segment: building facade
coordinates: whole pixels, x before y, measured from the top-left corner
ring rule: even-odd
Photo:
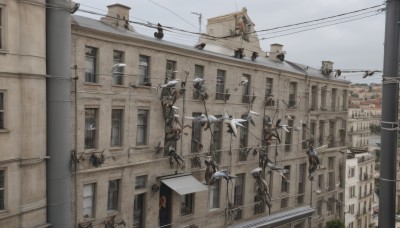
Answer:
[[[46,44],[45,1],[26,1],[0,0],[0,227],[46,227],[46,221],[46,95]]]
[[[347,228],[360,227],[369,227],[372,223],[372,214],[373,200],[375,188],[374,184],[375,162],[375,158],[372,154],[362,150],[358,151],[352,150],[354,151],[348,153],[348,157],[346,163],[346,180],[345,203],[346,201],[345,210],[345,224]]]
[[[349,82],[329,77],[332,67],[330,62],[324,62],[321,70],[284,60],[282,45],[274,44],[269,57],[255,44],[252,49],[239,50],[232,47],[236,39],[255,29],[245,10],[209,20],[208,33],[211,27],[219,36],[219,23],[229,27],[220,35],[231,34],[233,38],[223,45],[200,38],[206,46],[190,47],[139,34],[129,24],[129,8],[119,4],[109,6],[108,15],[99,20],[78,16],[72,16],[72,43],[71,76],[74,80],[71,88],[72,110],[71,117],[74,138],[72,148],[73,176],[71,180],[73,196],[74,225],[82,227],[103,227],[107,224],[131,227],[237,227],[263,225],[267,227],[323,227],[326,222],[334,218],[344,219],[343,202],[344,198],[345,142],[347,118],[347,98]],[[261,154],[266,154],[270,162],[286,171],[282,174],[267,167],[266,179],[269,185],[271,208],[262,205],[255,192],[255,179],[250,172],[260,166]],[[253,117],[254,125],[247,121],[236,132],[223,122],[212,123],[209,128],[187,117],[198,117],[202,114],[223,117],[227,114],[234,118],[248,118],[249,109],[261,115]],[[209,168],[205,161],[218,163],[220,170],[227,170],[234,178],[228,181],[222,179],[209,185],[205,174]],[[311,140],[316,147],[321,165],[314,175],[314,182],[308,179],[308,157],[306,151]],[[276,125],[278,120],[290,129],[287,133],[281,125],[277,131],[278,140],[264,140],[266,122]],[[204,78],[204,84],[198,91],[192,82],[196,78]],[[173,120],[166,118],[165,112],[174,110]],[[163,85],[176,79],[181,80],[174,86]],[[171,126],[171,121],[179,122],[178,126]],[[243,23],[248,32],[240,29]]]

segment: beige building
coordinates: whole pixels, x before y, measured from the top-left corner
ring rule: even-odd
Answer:
[[[372,220],[373,210],[373,200],[375,188],[374,184],[375,164],[375,156],[363,150],[356,151],[354,148],[351,153],[349,150],[346,163],[346,180],[345,203],[345,224],[347,228],[360,227],[369,227],[373,224]]]
[[[269,57],[260,49],[258,40],[254,33],[251,37],[252,49],[233,46],[240,37],[245,40],[249,38],[245,36],[254,26],[245,10],[210,19],[206,30],[214,36],[233,35],[218,42],[201,39],[206,45],[198,48],[186,46],[139,34],[124,19],[129,19],[129,7],[117,4],[109,6],[108,16],[99,20],[78,16],[72,17],[72,42],[71,77],[75,79],[71,91],[73,110],[71,116],[75,151],[72,155],[74,166],[72,182],[74,225],[101,227],[111,223],[128,227],[156,227],[160,225],[159,215],[167,227],[255,227],[259,226],[274,227],[323,227],[326,222],[334,218],[344,219],[343,204],[343,185],[345,169],[345,133],[347,118],[347,99],[349,82],[335,79],[329,76],[332,68],[331,62],[324,62],[322,69],[316,69],[284,60],[282,45],[272,44]],[[275,164],[287,170],[283,177],[277,172],[267,173],[272,204],[271,212],[261,204],[254,191],[255,180],[250,172],[258,167],[261,149],[268,151],[268,157]],[[246,128],[239,128],[236,137],[227,132],[228,128],[226,124],[215,122],[206,130],[197,123],[181,117],[204,114],[222,116],[225,112],[237,118],[244,118],[250,108],[261,115],[254,118],[255,125],[245,122]],[[214,185],[205,185],[206,160],[210,160],[210,143],[216,147],[215,159],[221,170],[227,170],[235,177],[230,183],[222,179]],[[265,146],[263,130],[264,114],[275,124],[278,119],[291,127],[290,131],[278,130],[282,143]],[[314,139],[322,166],[315,174],[313,183],[308,180],[308,161],[305,140]],[[169,92],[174,92],[176,119],[184,126],[182,131],[169,128],[168,119],[164,119],[165,108],[162,104],[169,102]],[[208,98],[204,103],[191,82],[199,77],[204,79]],[[170,145],[185,162],[180,168],[177,161],[171,166],[169,152]],[[187,80],[186,86],[179,83],[174,87],[162,88],[158,86],[174,79]],[[170,132],[175,132],[176,142],[170,142]],[[259,56],[252,60],[253,52],[257,52]],[[307,128],[301,128],[302,122],[307,123]],[[122,63],[126,63],[126,67],[117,67]],[[221,28],[226,28],[225,32],[220,34]],[[256,151],[249,150],[252,146]]]
[[[29,1],[0,0],[0,227],[46,227],[46,94],[46,29],[44,0]]]

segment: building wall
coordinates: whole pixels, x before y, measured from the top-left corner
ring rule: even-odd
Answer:
[[[321,78],[308,78],[304,75],[258,65],[247,61],[213,55],[198,51],[175,47],[148,39],[130,38],[73,25],[72,30],[72,65],[77,65],[77,71],[71,70],[71,77],[79,76],[76,82],[77,89],[71,88],[72,105],[76,112],[71,113],[75,139],[72,146],[76,148],[78,162],[73,178],[75,223],[91,222],[96,227],[103,227],[105,220],[115,214],[118,221],[124,220],[128,227],[132,227],[134,194],[145,193],[145,215],[146,227],[154,227],[158,226],[159,192],[152,193],[151,187],[155,184],[161,185],[160,177],[189,171],[199,182],[204,182],[204,160],[211,137],[209,131],[202,130],[201,139],[204,149],[198,154],[191,153],[191,129],[184,128],[181,141],[177,141],[177,153],[181,155],[185,161],[185,166],[181,171],[169,167],[169,158],[157,153],[156,148],[159,143],[164,144],[164,123],[160,98],[160,91],[147,86],[138,86],[139,62],[139,55],[150,55],[150,72],[152,85],[163,84],[166,72],[166,60],[173,60],[177,62],[177,78],[183,80],[188,76],[186,98],[181,97],[175,104],[179,109],[179,116],[190,116],[195,112],[205,113],[203,101],[193,99],[191,82],[194,78],[195,63],[204,66],[205,84],[209,98],[205,103],[208,114],[223,115],[225,107],[227,112],[237,118],[248,112],[248,104],[242,102],[240,83],[244,74],[250,75],[250,94],[257,96],[251,110],[260,113],[264,113],[275,121],[280,118],[286,124],[285,115],[295,115],[294,126],[301,125],[300,121],[316,121],[316,135],[319,135],[319,124],[325,124],[324,135],[331,138],[322,138],[319,146],[328,145],[318,150],[322,165],[328,168],[328,157],[335,157],[335,162],[331,168],[320,169],[317,173],[327,175],[331,172],[335,172],[334,185],[311,199],[311,192],[315,190],[315,182],[310,183],[305,172],[305,187],[303,203],[298,204],[299,165],[308,163],[306,150],[302,149],[303,137],[301,131],[293,131],[291,143],[285,153],[285,132],[281,132],[282,144],[269,147],[269,158],[282,167],[290,165],[289,184],[288,192],[281,192],[282,177],[274,171],[269,177],[272,202],[272,213],[310,204],[310,199],[315,206],[316,199],[325,200],[331,197],[338,199],[342,187],[336,184],[345,171],[343,153],[339,152],[344,145],[339,136],[339,128],[345,128],[347,117],[347,111],[339,108],[327,111],[317,110],[309,113],[310,91],[312,85],[321,86],[327,84],[329,89],[336,88],[340,91],[346,91],[348,86],[347,82],[331,82]],[[224,213],[228,201],[233,203],[233,194],[234,179],[232,184],[221,181],[219,208],[208,210],[208,191],[195,193],[193,214],[185,216],[180,216],[180,196],[172,190],[172,221],[174,227],[196,224],[200,227],[222,227],[232,222]],[[245,174],[242,219],[250,219],[268,215],[265,213],[254,216],[254,179],[249,172],[258,166],[258,155],[249,154],[246,161],[238,161],[239,135],[235,138],[226,133],[227,127],[223,126],[220,170],[229,169],[232,175]],[[276,101],[275,105],[264,107],[266,77],[273,78],[273,94],[278,99],[289,99],[287,88],[291,82],[297,83],[296,99],[299,107],[290,110],[284,107],[283,102]],[[97,147],[89,150],[84,148],[85,116],[85,108],[98,108]],[[84,83],[85,55],[85,45],[98,48],[98,69],[99,83]],[[111,112],[113,108],[123,109],[123,143],[121,147],[110,147],[111,127]],[[113,65],[112,58],[113,49],[125,52],[124,84],[120,86],[112,85],[111,69]],[[96,183],[95,216],[91,219],[83,218],[83,184]],[[136,145],[138,108],[149,110],[148,145],[140,146]],[[121,179],[121,187],[118,211],[107,211],[108,180]],[[226,70],[226,81],[225,88],[229,88],[232,94],[227,103],[215,99],[217,69]],[[255,127],[249,123],[248,146],[259,146],[262,135],[262,117],[255,118]],[[136,176],[147,175],[147,184],[144,189],[134,190]],[[89,160],[93,153],[97,156],[104,155],[106,161],[99,167],[94,167]],[[334,212],[327,216],[323,216],[317,221],[323,223],[337,216],[343,219],[343,213],[335,207]],[[190,160],[197,154],[203,163],[201,168],[192,168]],[[333,121],[335,125],[330,133],[329,121]],[[287,207],[281,200],[287,197]],[[188,119],[182,125],[191,124]],[[313,226],[318,224],[312,220]]]
[[[0,130],[0,170],[4,170],[4,195],[5,199],[4,210],[0,210],[0,227],[36,227],[46,224],[46,178],[45,167],[46,145],[46,83],[45,79],[46,69],[45,61],[46,56],[45,51],[45,12],[44,1],[22,1],[0,0],[0,7],[2,11],[2,31],[3,45],[0,49],[0,91],[4,97],[4,128]]]

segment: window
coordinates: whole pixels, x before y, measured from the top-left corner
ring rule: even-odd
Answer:
[[[209,193],[210,200],[209,198],[210,205],[210,209],[217,208],[219,208],[219,200],[220,190],[219,185],[220,187],[220,182],[218,179],[210,188],[210,195]]]
[[[0,170],[0,210],[4,210],[5,208],[5,172],[4,170]]]
[[[312,138],[316,137],[316,133],[315,135],[316,129],[316,122],[315,121],[311,121],[310,128],[310,134]]]
[[[332,197],[330,197],[327,202],[327,209],[328,215],[334,213],[334,207],[335,199]]]
[[[222,131],[223,123],[220,121],[213,123],[213,142],[214,146],[217,151],[215,154],[215,161],[218,163],[222,162],[221,161],[221,152],[218,150],[221,150],[222,146]],[[222,117],[221,115],[217,115],[216,118],[220,118]]]
[[[331,105],[331,109],[332,111],[336,111],[336,105],[337,93],[337,89],[332,89]]]
[[[350,214],[354,214],[354,204],[350,204],[352,205],[349,205],[349,212]]]
[[[242,206],[244,202],[244,186],[245,174],[243,173],[235,175],[237,176],[237,177],[235,181],[234,194],[234,206]]]
[[[119,202],[119,194],[120,180],[119,179],[110,181],[109,180],[108,198],[107,210],[118,210]]]
[[[167,59],[166,66],[166,72],[165,83],[166,83],[171,80],[176,78],[176,61],[168,60]]]
[[[290,82],[289,87],[289,101],[288,105],[289,107],[287,108],[294,108],[296,105],[296,101],[297,87],[297,83],[295,82]]]
[[[194,78],[204,78],[204,66],[200,65],[197,65],[196,63],[195,68]]]
[[[288,166],[284,166],[284,170],[285,169],[289,171],[284,174],[283,174],[286,178],[286,179],[282,177],[281,184],[281,192],[287,192],[287,193],[289,192],[290,182],[289,182],[290,180],[290,171],[291,167],[289,164]],[[289,181],[287,181],[288,179]]]
[[[326,86],[324,86],[323,88],[322,86],[321,95],[321,109],[322,111],[326,111],[327,107],[326,106],[326,101],[327,93]]]
[[[324,136],[325,138],[325,132],[324,134],[325,129],[324,124],[325,126],[325,122],[324,121],[320,121],[319,124],[319,145],[322,146],[325,141]]]
[[[86,46],[85,49],[85,65],[85,82],[97,83],[98,82],[97,73],[97,55],[98,49],[93,47]]]
[[[216,100],[223,100],[224,98],[224,90],[225,76],[226,72],[223,70],[217,70],[216,90]]]
[[[146,188],[147,180],[147,175],[143,175],[141,176],[137,176],[135,180],[135,189],[141,189]]]
[[[4,93],[0,92],[0,129],[4,129],[5,128],[4,123]],[[0,18],[1,20],[1,16],[0,14]],[[1,11],[1,7],[0,9]]]
[[[335,145],[335,129],[336,123],[333,121],[329,121],[329,136],[328,147],[334,147]]]
[[[121,109],[113,109],[112,112],[112,120],[111,139],[111,146],[121,146],[122,144],[122,128],[123,110]]]
[[[124,67],[115,67],[113,70],[113,84],[116,85],[123,85],[123,81]],[[120,51],[114,51],[113,54],[113,65],[118,64],[120,64],[124,62],[124,52]]]
[[[328,157],[328,168],[329,170],[333,170],[334,168],[335,161],[335,157]]]
[[[328,185],[329,183],[328,187],[329,187],[328,191],[332,191],[335,190],[335,184],[336,186],[335,179],[334,171],[330,171],[328,174]]]
[[[349,167],[348,177],[351,178],[355,176],[355,167],[351,167],[350,169]]]
[[[191,148],[191,152],[193,153],[200,152],[199,147],[201,144],[201,137],[202,129],[200,121],[192,121],[192,133]],[[194,117],[197,117],[201,115],[203,113],[199,113],[195,112],[196,113],[192,113],[193,118]]]
[[[290,152],[291,150],[292,138],[293,138],[292,134],[293,134],[292,132],[294,131],[290,130],[288,131],[290,132],[286,132],[285,135],[285,152]],[[288,126],[291,128],[289,129],[293,128],[294,122],[294,120],[288,120]]]
[[[243,173],[241,174],[237,174],[237,177],[235,182],[234,193],[234,207],[238,207],[243,206],[244,202],[244,192],[245,174]],[[234,214],[234,220],[238,220],[242,218],[242,216],[241,209],[237,209],[232,211]]]
[[[238,160],[241,161],[246,161],[247,159],[247,153],[246,153],[248,149],[247,150],[248,144],[248,121],[244,122],[242,122],[243,127],[239,127],[240,134],[239,143],[239,148],[240,148],[239,152],[239,156]],[[246,119],[246,115],[242,116],[242,119]]]
[[[281,201],[281,208],[286,208],[288,205],[288,197],[284,197],[286,198],[282,198]]]
[[[139,58],[139,85],[148,85],[150,82],[150,57],[142,55],[140,55]]]
[[[193,200],[194,194],[192,193],[190,194],[188,194],[181,196],[181,214],[182,216],[192,214],[193,212]]]
[[[134,200],[134,204],[133,223],[133,227],[135,228],[139,228],[143,227],[145,219],[144,220],[145,210],[145,193],[141,194],[139,194],[135,195]]]
[[[319,174],[318,177],[318,189],[322,191],[324,190],[324,174]]]
[[[350,186],[349,189],[349,196],[350,198],[354,198],[355,196],[355,186]]]
[[[97,113],[98,109],[92,108],[89,108],[85,109],[85,149],[91,149],[96,147],[97,145],[97,134],[96,130],[97,126]]]
[[[137,133],[136,144],[139,145],[146,145],[147,143],[147,130],[148,122],[148,110],[138,110],[138,116],[137,129]]]
[[[4,13],[2,8],[0,8],[0,49],[4,49],[4,42],[3,44],[4,37],[3,39],[4,35],[3,37],[4,28],[3,19],[3,15]]]
[[[247,81],[247,83],[242,84],[242,103],[249,103],[250,97],[250,75],[244,74],[243,73],[242,80],[243,81]]]
[[[88,184],[84,185],[83,190],[83,217],[86,218],[91,218],[95,217],[94,211],[95,207],[95,196],[96,184],[94,183],[90,183],[92,184]]]
[[[266,81],[265,96],[268,97],[266,96],[272,95],[273,89],[273,80],[272,78],[268,78],[267,76]]]
[[[300,204],[304,203],[305,183],[306,185],[305,178],[307,164],[305,163],[301,164],[300,163],[299,170],[299,175],[298,192],[299,195],[297,199],[298,200],[298,204]]]
[[[322,216],[322,200],[318,200],[317,203],[317,214],[318,216]]]

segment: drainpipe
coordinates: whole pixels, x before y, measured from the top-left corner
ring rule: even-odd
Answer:
[[[47,220],[53,227],[62,228],[71,228],[71,200],[70,179],[71,175],[70,170],[71,143],[70,120],[71,110],[70,89],[70,69],[71,37],[71,28],[70,1],[64,0],[47,0],[46,4],[55,6],[46,9],[46,36],[47,74],[55,77],[48,77],[46,86],[47,100],[47,155],[51,157],[47,161]]]

